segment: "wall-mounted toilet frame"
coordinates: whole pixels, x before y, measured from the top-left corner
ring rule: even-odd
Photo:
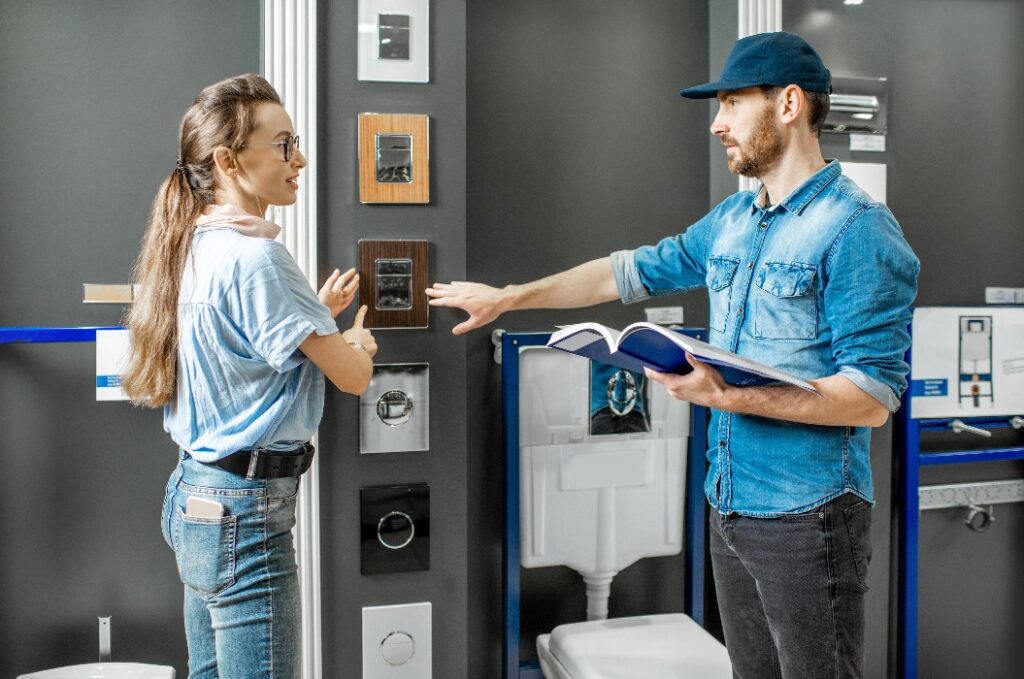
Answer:
[[[502,669],[502,679],[544,679],[538,662],[520,660],[521,611],[520,606],[521,589],[520,566],[521,561],[520,532],[519,351],[522,347],[545,346],[550,337],[550,333],[515,333],[498,331],[500,342],[498,355],[502,367],[503,437],[505,448],[505,525],[503,551],[503,605],[504,631]],[[691,405],[689,443],[687,458],[684,528],[684,580],[685,588],[683,612],[703,627],[705,620],[705,602],[706,506],[703,489],[706,470],[707,427],[708,413],[706,407]],[[682,333],[700,340],[706,340],[706,331],[702,329],[683,329]]]

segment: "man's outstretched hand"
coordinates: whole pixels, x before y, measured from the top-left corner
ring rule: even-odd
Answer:
[[[497,319],[507,308],[508,296],[505,290],[478,283],[455,281],[449,284],[435,283],[425,291],[429,299],[429,306],[450,307],[461,309],[469,314],[469,319],[453,327],[453,334],[460,335],[487,324]]]

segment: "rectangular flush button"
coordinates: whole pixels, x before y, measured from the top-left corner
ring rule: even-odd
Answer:
[[[413,264],[411,259],[388,259],[380,258],[375,260],[377,293],[375,308],[379,310],[407,310],[412,308],[412,278]]]
[[[410,57],[410,16],[406,14],[378,14],[378,59],[409,61]]]
[[[413,183],[412,137],[410,134],[389,134],[377,133],[376,138],[376,165],[377,181],[381,183]]]

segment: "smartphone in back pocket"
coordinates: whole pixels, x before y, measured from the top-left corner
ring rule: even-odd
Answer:
[[[220,518],[224,516],[224,505],[215,501],[193,496],[189,496],[186,500],[185,515],[200,518]]]

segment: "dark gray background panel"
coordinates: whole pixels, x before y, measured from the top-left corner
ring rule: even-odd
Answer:
[[[1024,135],[1017,112],[1024,103],[1024,47],[1018,37],[1024,24],[1024,1],[908,0],[897,3],[868,2],[853,7],[821,0],[786,0],[783,4],[783,27],[809,39],[836,76],[889,77],[889,128],[886,153],[849,152],[846,135],[823,135],[824,155],[846,160],[888,163],[888,203],[922,263],[917,305],[984,304],[984,286],[1024,286],[1021,262],[1024,257],[1013,186]],[[1022,508],[1016,504],[996,507],[997,521],[986,535],[974,535],[962,525],[962,513],[949,509],[922,513],[920,550],[919,676],[940,679],[969,676],[1018,677],[1024,653],[1012,630],[1021,622],[1022,589],[1016,586],[1022,552],[1019,536]],[[895,593],[895,580],[883,582],[891,538],[895,547],[895,534],[887,530],[882,486],[895,487],[896,478],[875,436],[872,458],[879,503],[874,512],[874,549],[868,605],[867,676],[883,676],[881,627]],[[1021,477],[1022,464],[971,465],[923,471],[922,484]],[[960,438],[958,446],[974,445],[973,440]],[[892,597],[878,596],[887,589]]]
[[[706,107],[680,98],[680,87],[703,81],[707,72],[707,2],[658,0],[644,3],[520,0],[504,3],[478,1],[468,3],[467,64],[467,238],[469,279],[496,285],[527,282],[624,248],[631,248],[679,233],[708,210]],[[498,677],[501,642],[501,539],[504,523],[500,379],[489,334],[494,327],[523,331],[552,331],[555,325],[593,319],[617,328],[643,318],[644,305],[684,305],[688,325],[706,323],[706,301],[702,292],[629,306],[613,303],[586,310],[516,312],[467,337],[467,414],[470,530],[469,539],[470,629],[477,631],[470,644],[469,677]],[[561,623],[586,619],[582,577],[566,567],[523,570],[522,639],[524,657],[535,656],[535,637]],[[682,557],[667,557],[640,561],[621,572],[612,584],[610,614],[616,616],[683,610]]]
[[[361,677],[361,607],[431,601],[433,606],[433,677],[465,677],[468,645],[477,643],[478,635],[469,636],[466,613],[472,586],[467,581],[467,555],[476,546],[467,527],[478,520],[466,514],[466,360],[463,340],[451,336],[455,316],[431,311],[429,330],[377,330],[377,363],[422,362],[430,363],[430,451],[359,455],[357,398],[329,389],[321,431],[321,551],[324,677]],[[319,219],[321,280],[334,266],[344,269],[358,264],[356,243],[360,239],[428,239],[431,243],[431,280],[465,279],[466,237],[466,161],[465,0],[433,0],[430,4],[430,84],[363,82],[356,80],[356,2],[321,2],[318,6],[320,29],[320,186]],[[429,205],[362,205],[358,201],[357,116],[363,112],[428,114],[430,118],[431,201]],[[360,574],[359,488],[363,486],[428,483],[430,487],[430,571],[365,576]],[[339,327],[349,327],[356,307],[339,317]]]
[[[4,159],[0,188],[4,216],[0,244],[0,326],[117,325],[121,306],[82,305],[82,283],[126,283],[157,186],[174,167],[179,120],[201,87],[227,76],[259,70],[259,0],[157,2],[133,0],[3,0],[0,4],[0,145]],[[95,348],[92,344],[0,345],[0,456],[6,467],[0,477],[0,516],[4,517],[4,541],[0,557],[0,677],[57,666],[94,661],[97,657],[97,616],[111,614],[113,659],[174,665],[180,677],[187,673],[180,586],[172,553],[163,541],[158,527],[164,487],[176,461],[176,448],[163,431],[160,412],[95,401]]]

